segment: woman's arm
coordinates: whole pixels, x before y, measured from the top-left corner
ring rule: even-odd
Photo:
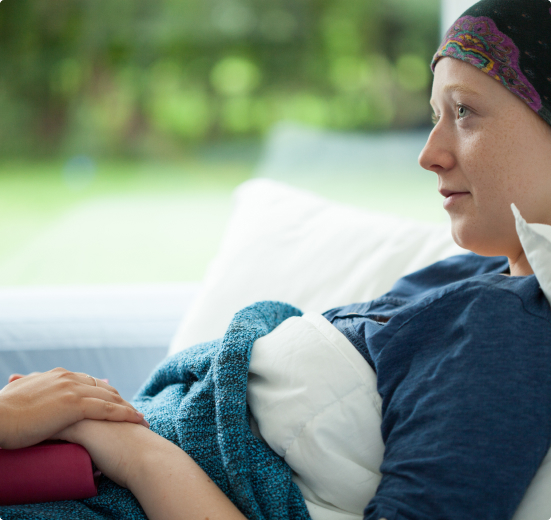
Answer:
[[[0,448],[13,449],[25,447],[41,442],[74,423],[86,418],[113,421],[126,421],[136,423],[144,423],[143,416],[121,397],[115,389],[106,383],[81,373],[74,373],[61,368],[57,368],[45,373],[34,373],[26,377],[10,376],[10,383],[0,390]]]
[[[81,444],[87,449],[98,468],[107,476],[123,487],[130,489],[142,506],[147,516],[151,520],[246,520],[242,514],[205,473],[182,449],[148,429],[134,424],[84,420],[66,429],[55,437]]]

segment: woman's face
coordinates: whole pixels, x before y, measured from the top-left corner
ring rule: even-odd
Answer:
[[[551,128],[523,102],[491,77],[469,64],[453,58],[441,58],[436,66],[431,103],[435,116],[435,126],[418,160],[422,167],[437,174],[439,191],[446,196],[451,192],[462,194],[447,197],[443,203],[452,221],[452,234],[457,244],[478,254],[486,256],[508,256],[512,267],[523,255],[510,205],[514,202],[527,222],[551,224]]]

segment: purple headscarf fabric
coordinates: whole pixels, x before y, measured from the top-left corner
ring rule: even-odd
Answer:
[[[431,66],[433,73],[439,58],[450,57],[470,63],[496,80],[517,96],[551,125],[551,2],[547,0],[482,0],[466,11],[449,29],[434,57]]]

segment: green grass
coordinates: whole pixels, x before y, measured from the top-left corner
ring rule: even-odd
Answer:
[[[64,180],[62,163],[13,163],[0,165],[0,285],[107,283],[153,283],[201,279],[208,263],[215,253],[231,208],[231,191],[251,176],[253,165],[244,163],[217,164],[191,161],[175,164],[99,163],[95,177],[86,185],[72,186]]]
[[[94,178],[67,182],[63,163],[54,161],[38,163],[14,162],[0,164],[0,286],[15,285],[156,283],[201,280],[220,243],[232,206],[231,193],[235,187],[254,175],[255,161],[234,159],[214,161],[204,157],[166,164],[157,163],[99,162]],[[316,192],[331,199],[371,209],[429,221],[442,221],[446,219],[436,187],[436,177],[414,170],[396,175],[337,176],[277,178],[282,181]]]

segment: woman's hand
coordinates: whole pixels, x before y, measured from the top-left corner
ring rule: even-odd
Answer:
[[[33,445],[51,437],[67,427],[84,419],[93,419],[147,424],[140,413],[124,400],[114,388],[102,381],[82,373],[74,373],[61,368],[57,368],[43,373],[34,373],[24,377],[17,374],[10,376],[10,383],[0,390],[0,448],[14,449]]]

